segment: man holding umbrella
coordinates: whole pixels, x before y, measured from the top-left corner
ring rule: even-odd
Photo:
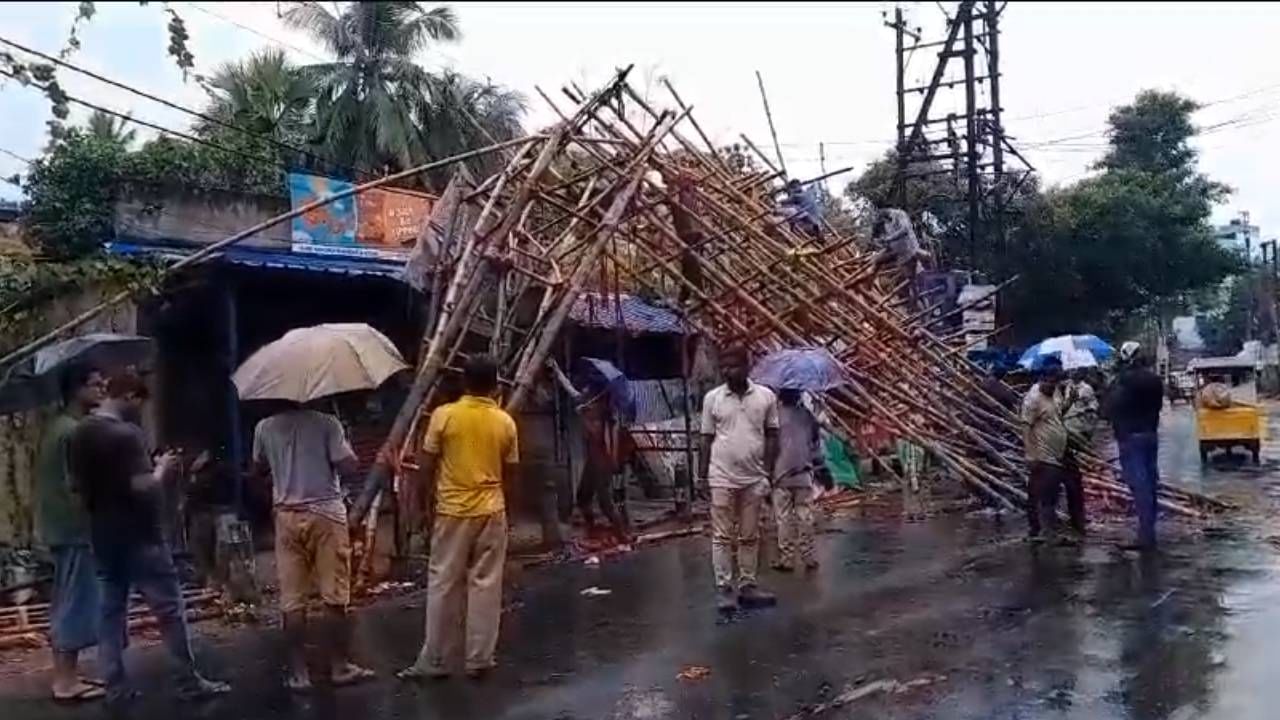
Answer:
[[[288,688],[306,692],[311,686],[305,655],[307,597],[316,590],[326,608],[325,623],[330,679],[334,685],[352,684],[372,677],[374,672],[351,662],[353,626],[349,612],[350,590],[350,538],[340,476],[356,471],[356,459],[340,422],[333,415],[313,409],[315,402],[342,393],[373,390],[407,366],[390,340],[366,324],[328,324],[292,330],[255,352],[232,376],[241,400],[273,400],[285,409],[261,421],[254,432],[253,460],[260,473],[269,470],[273,481],[277,565],[280,581],[280,603],[290,658]]]
[[[775,479],[773,483],[773,505],[777,517],[779,556],[773,568],[785,572],[793,569],[799,559],[808,570],[817,567],[813,543],[813,484],[815,475],[829,482],[830,478],[819,450],[820,431],[818,421],[801,402],[802,392],[825,392],[844,384],[847,379],[841,366],[828,351],[819,347],[798,347],[775,351],[761,359],[752,370],[751,379],[778,390],[779,447]]]
[[[105,381],[100,372],[86,364],[74,364],[64,368],[60,375],[64,410],[50,421],[40,442],[35,475],[35,496],[40,540],[49,547],[54,560],[54,577],[50,619],[54,674],[52,689],[54,699],[61,702],[94,700],[105,696],[102,687],[80,680],[77,671],[79,653],[97,642],[100,594],[90,543],[89,521],[81,496],[73,489],[68,464],[70,440],[79,422],[101,402]]]
[[[297,692],[312,688],[306,658],[306,607],[310,589],[317,589],[326,610],[325,633],[331,658],[331,679],[334,685],[346,685],[374,676],[372,671],[351,662],[350,573],[350,538],[339,475],[354,474],[358,463],[340,422],[333,415],[296,404],[259,422],[253,436],[253,460],[260,474],[271,473],[275,524],[275,552],[280,585],[280,606],[290,665],[286,686]]]
[[[778,557],[773,566],[776,571],[791,572],[800,561],[807,571],[818,567],[814,545],[813,484],[816,470],[824,469],[819,450],[819,427],[815,418],[801,402],[801,390],[783,387],[778,391],[779,407],[779,454],[772,498],[777,522]]]

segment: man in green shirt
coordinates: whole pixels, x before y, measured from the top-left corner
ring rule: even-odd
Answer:
[[[64,405],[61,412],[49,422],[40,443],[36,469],[35,497],[39,538],[52,554],[55,568],[50,617],[50,628],[54,674],[51,693],[56,701],[73,702],[98,699],[105,695],[102,687],[78,677],[78,658],[81,651],[97,644],[99,608],[99,592],[96,568],[90,548],[88,516],[82,500],[73,486],[68,467],[68,443],[80,420],[101,401],[105,380],[99,372],[87,366],[71,366],[63,370],[60,383]]]

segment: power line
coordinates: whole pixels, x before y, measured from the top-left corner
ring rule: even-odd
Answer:
[[[238,155],[249,159],[283,168],[288,171],[288,167],[277,161],[223,146],[196,136],[181,132],[110,109],[68,94],[64,92],[64,96],[67,100],[88,108],[97,111],[113,116],[123,120],[144,126],[165,134],[177,137],[224,152]],[[0,68],[0,74],[20,80],[17,74]]]
[[[34,161],[23,156],[11,150],[1,147],[0,148],[0,152],[19,161],[29,165],[34,163]]]
[[[249,32],[262,38],[291,49],[301,54],[306,55],[320,62],[331,62],[330,58],[323,57],[315,53],[264,33],[252,27],[239,22],[214,11],[203,7],[193,2],[185,2],[186,5],[198,11]]]
[[[255,132],[158,96],[55,57],[0,36],[0,43],[35,56],[114,87],[178,111],[183,112],[210,123],[232,130],[248,137],[264,140],[280,148],[303,155],[331,166],[357,174],[376,177],[377,173],[355,166],[346,166],[329,158],[318,155],[306,149],[294,146],[262,133]]]

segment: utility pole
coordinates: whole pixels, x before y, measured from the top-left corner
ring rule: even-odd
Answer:
[[[1003,250],[1005,243],[1008,199],[1019,183],[1007,182],[1012,171],[1005,163],[1010,155],[1023,166],[1016,172],[1024,178],[1033,170],[1005,136],[1000,89],[999,21],[1005,2],[966,0],[959,3],[953,15],[947,15],[946,35],[942,40],[923,41],[919,32],[908,32],[902,8],[895,9],[892,21],[884,24],[895,31],[896,81],[898,112],[896,174],[894,180],[894,200],[905,205],[907,181],[941,175],[951,176],[963,189],[967,227],[950,230],[954,239],[963,242],[965,262],[972,267],[985,249]],[[928,82],[915,88],[907,85],[910,58],[916,50],[936,49],[936,62]],[[934,113],[941,95],[964,86],[964,115]],[[949,73],[962,76],[947,80]]]
[[[963,60],[965,77],[966,123],[966,166],[968,213],[968,256],[970,267],[976,266],[978,228],[980,221],[981,187],[978,166],[978,122],[977,95],[975,73],[975,53],[973,23],[973,2],[967,2],[962,4],[955,21],[963,24],[964,41]]]
[[[987,28],[987,73],[989,80],[990,113],[989,118],[992,128],[991,134],[995,142],[991,145],[995,211],[996,239],[999,244],[999,251],[1003,254],[1007,245],[1005,222],[1006,200],[1004,189],[1004,139],[1000,87],[999,54],[999,17],[1001,10],[995,0],[986,1],[985,21]]]
[[[895,175],[893,194],[896,203],[900,205],[905,204],[906,132],[907,125],[906,114],[905,75],[907,57],[905,53],[905,37],[911,37],[917,44],[920,40],[920,34],[907,29],[901,7],[895,7],[893,23],[885,22],[885,25],[895,31],[895,50],[896,66],[895,81],[897,105],[897,139],[895,147],[898,161],[898,171]]]

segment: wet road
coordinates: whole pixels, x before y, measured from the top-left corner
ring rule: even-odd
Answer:
[[[530,571],[520,578],[502,633],[500,670],[482,686],[465,680],[421,686],[399,684],[390,675],[413,658],[421,637],[421,599],[408,599],[362,613],[360,645],[384,679],[366,686],[295,700],[279,689],[277,634],[247,631],[200,652],[237,685],[233,696],[182,714],[188,718],[536,718],[540,719],[777,718],[1067,718],[1156,720],[1275,718],[1280,688],[1267,650],[1280,633],[1280,552],[1269,544],[1272,494],[1280,491],[1275,467],[1199,469],[1194,450],[1186,451],[1188,423],[1181,408],[1169,418],[1163,456],[1172,475],[1251,504],[1251,510],[1221,525],[1169,527],[1164,553],[1150,562],[1118,552],[1109,541],[1127,537],[1127,526],[1107,524],[1083,550],[1053,548],[1034,551],[1021,543],[1021,519],[945,516],[920,523],[850,519],[836,521],[819,542],[823,568],[811,577],[765,574],[765,583],[780,594],[780,606],[719,622],[713,612],[707,540],[693,537],[635,553],[597,568],[568,565]],[[41,699],[38,677],[0,686],[0,712],[6,718],[96,718],[101,711],[55,709]],[[807,709],[870,680],[933,679],[933,683],[901,694],[875,694],[819,714]],[[157,656],[149,650],[139,659],[147,698],[135,717],[174,717]],[[694,664],[712,670],[703,681],[678,680],[677,672]],[[580,594],[591,585],[613,591],[599,598]]]

